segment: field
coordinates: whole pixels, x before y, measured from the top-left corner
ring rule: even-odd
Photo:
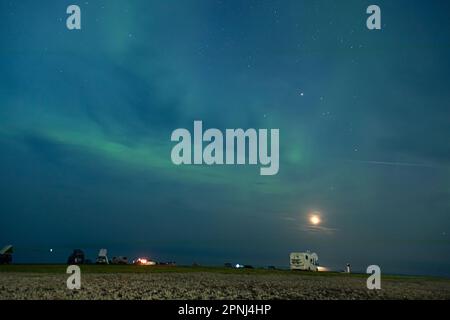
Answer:
[[[450,279],[426,277],[394,276],[382,276],[382,290],[367,290],[366,285],[367,275],[357,274],[294,272],[283,270],[245,269],[233,269],[206,267],[140,266],[108,266],[86,265],[81,266],[81,280],[82,286],[80,290],[69,290],[66,286],[67,275],[65,265],[9,265],[0,267],[0,299],[143,299],[310,299],[450,299]]]

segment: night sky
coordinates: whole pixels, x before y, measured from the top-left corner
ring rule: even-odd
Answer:
[[[110,256],[147,256],[157,260],[219,265],[227,262],[288,267],[290,251],[317,251],[321,264],[339,271],[349,262],[357,270],[365,271],[366,266],[377,263],[385,273],[450,275],[450,25],[448,1],[296,1],[281,0],[99,1],[0,1],[0,246],[11,244],[16,246],[15,262],[65,262],[72,249],[82,248],[92,260],[100,248],[108,248]],[[171,132],[179,127],[193,130],[193,120],[202,120],[205,128],[278,128],[280,132],[280,170],[276,176],[260,176],[258,166],[175,166],[171,160]],[[382,7],[382,30],[368,31],[366,8],[373,3]],[[67,5],[79,4],[82,14],[82,31],[66,29]],[[310,212],[320,212],[321,224],[313,227],[308,220]]]

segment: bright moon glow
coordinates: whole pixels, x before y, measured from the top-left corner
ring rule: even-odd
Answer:
[[[314,214],[310,216],[310,220],[311,224],[316,225],[317,225],[321,222],[320,217],[316,214]]]

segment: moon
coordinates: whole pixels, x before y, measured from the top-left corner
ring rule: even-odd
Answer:
[[[320,213],[316,212],[315,212],[310,215],[309,220],[312,225],[319,225],[321,222]]]

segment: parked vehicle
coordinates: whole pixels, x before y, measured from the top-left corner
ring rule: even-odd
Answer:
[[[174,261],[169,261],[167,262],[158,262],[157,265],[166,266],[176,266],[176,262]]]
[[[119,256],[117,257],[113,257],[112,262],[112,264],[120,264],[124,265],[128,264],[128,259],[127,257]]]
[[[85,257],[84,252],[80,249],[74,249],[72,254],[70,255],[68,259],[67,264],[71,265],[75,264],[76,265],[85,263]]]

